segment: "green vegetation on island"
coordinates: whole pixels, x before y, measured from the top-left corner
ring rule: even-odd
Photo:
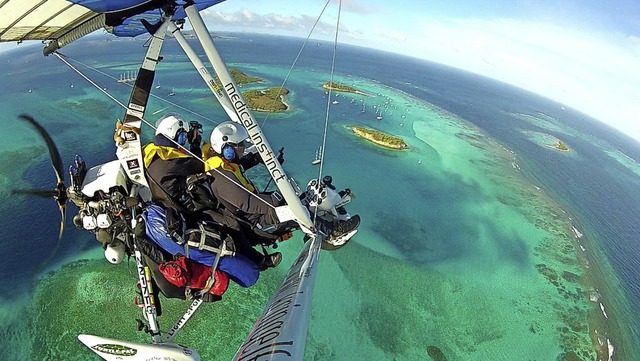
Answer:
[[[275,87],[265,90],[250,90],[243,92],[243,96],[248,106],[251,110],[263,112],[285,112],[289,107],[283,102],[283,97],[289,94],[289,89],[282,87]]]
[[[264,81],[261,79],[256,77],[250,76],[235,68],[230,68],[229,71],[237,85],[241,86],[244,84],[261,83]],[[215,78],[215,83],[219,88],[223,86],[219,78]]]
[[[324,89],[336,91],[354,93],[363,95],[367,95],[366,94],[356,89],[356,88],[340,84],[334,83],[330,81],[327,82],[322,85]]]
[[[566,144],[561,141],[558,140],[555,146],[556,149],[563,151],[568,151],[569,149],[566,145]]]
[[[285,112],[289,107],[284,103],[283,98],[285,95],[289,94],[289,90],[283,87],[276,87],[264,90],[249,90],[242,92],[244,98],[249,108],[254,111],[267,112]],[[250,76],[235,68],[230,68],[230,73],[237,85],[241,86],[244,84],[263,83],[263,80],[257,77]],[[219,79],[216,79],[216,84],[221,88],[221,83]]]
[[[235,68],[230,68],[230,73],[238,85],[244,84],[257,83],[263,83],[262,79],[255,77],[247,75],[241,71]]]
[[[375,144],[388,148],[398,150],[408,149],[409,147],[401,138],[387,134],[381,131],[359,126],[352,126],[350,129],[358,136],[367,140]]]

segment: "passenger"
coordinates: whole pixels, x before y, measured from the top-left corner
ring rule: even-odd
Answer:
[[[187,134],[186,123],[180,115],[175,113],[167,113],[156,124],[156,130],[153,142],[146,145],[142,150],[145,166],[154,203],[162,205],[167,210],[171,209],[179,213],[184,213],[188,203],[186,178],[191,175],[203,172],[204,166],[201,160],[188,154],[184,147],[187,142]],[[199,149],[201,138],[194,137],[191,143],[191,148],[199,152],[195,155],[201,156]]]
[[[201,160],[187,153],[184,147],[189,140],[192,153],[201,156],[200,144],[201,140],[201,127],[198,123],[192,122],[192,132],[185,129],[186,123],[180,115],[175,113],[168,113],[157,121],[154,140],[143,148],[143,156],[152,195],[153,202],[162,206],[166,210],[167,229],[182,232],[181,215],[196,216],[189,213],[189,199],[187,191],[187,176],[204,172],[204,164]],[[226,230],[234,241],[237,251],[245,255],[262,270],[277,266],[282,257],[280,253],[276,253],[266,256],[254,249],[252,244],[242,232],[236,220],[212,210],[198,216],[205,216],[218,223],[227,226]]]
[[[222,174],[219,176],[212,171],[214,179],[211,183],[212,191],[220,203],[230,212],[239,218],[247,220],[252,226],[259,230],[277,234],[283,230],[288,229],[293,221],[281,223],[274,208],[285,204],[283,197],[277,192],[259,192],[250,180],[246,178],[244,171],[262,162],[260,156],[256,153],[244,154],[247,143],[248,133],[242,125],[228,121],[220,124],[213,129],[210,139],[211,143],[207,154],[206,146],[203,150],[205,154],[205,171],[216,170]],[[332,223],[318,218],[318,229],[323,233],[331,238],[338,238],[350,232],[358,227],[361,217],[355,215],[348,220]],[[278,160],[281,164],[285,161],[281,152],[278,156]]]

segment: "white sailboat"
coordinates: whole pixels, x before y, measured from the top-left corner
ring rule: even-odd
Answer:
[[[316,150],[315,157],[311,163],[314,165],[321,163],[322,159],[322,147],[320,147]]]
[[[171,96],[175,96],[176,92],[175,94],[175,87],[172,87],[172,91],[167,95]]]
[[[135,81],[137,77],[137,71],[127,71],[125,72],[120,74],[119,79],[116,81],[119,83],[124,83],[135,82]]]

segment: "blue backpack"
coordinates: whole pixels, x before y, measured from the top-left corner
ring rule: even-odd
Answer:
[[[149,238],[162,249],[174,256],[177,254],[185,254],[184,246],[177,243],[167,235],[167,231],[165,225],[166,215],[163,208],[152,203],[148,203],[145,210],[142,215],[145,221],[146,233]],[[258,266],[244,255],[236,253],[236,256],[223,256],[218,264],[218,269],[227,273],[232,280],[241,286],[246,288],[252,286],[257,282],[259,275],[259,270]],[[208,266],[213,266],[217,255],[208,251],[195,248],[189,248],[189,259]]]

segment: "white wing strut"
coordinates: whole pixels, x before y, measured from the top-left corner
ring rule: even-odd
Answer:
[[[199,40],[208,59],[222,83],[222,87],[231,103],[239,121],[246,129],[276,185],[294,214],[298,223],[309,231],[314,229],[313,223],[310,218],[307,208],[303,206],[294,189],[276,157],[258,123],[249,109],[238,87],[216,49],[206,26],[196,8],[192,5],[187,5],[185,9],[188,18],[198,39]]]
[[[194,32],[215,72],[221,81],[223,90],[232,106],[237,118],[231,117],[244,125],[264,162],[271,176],[303,230],[314,233],[314,237],[308,241],[284,280],[267,305],[243,344],[235,355],[235,360],[303,360],[311,306],[312,294],[315,281],[317,259],[324,236],[320,233],[316,232],[307,209],[301,202],[292,185],[284,172],[260,127],[248,107],[238,87],[216,49],[209,33],[200,15],[194,6],[186,5],[185,10]]]

